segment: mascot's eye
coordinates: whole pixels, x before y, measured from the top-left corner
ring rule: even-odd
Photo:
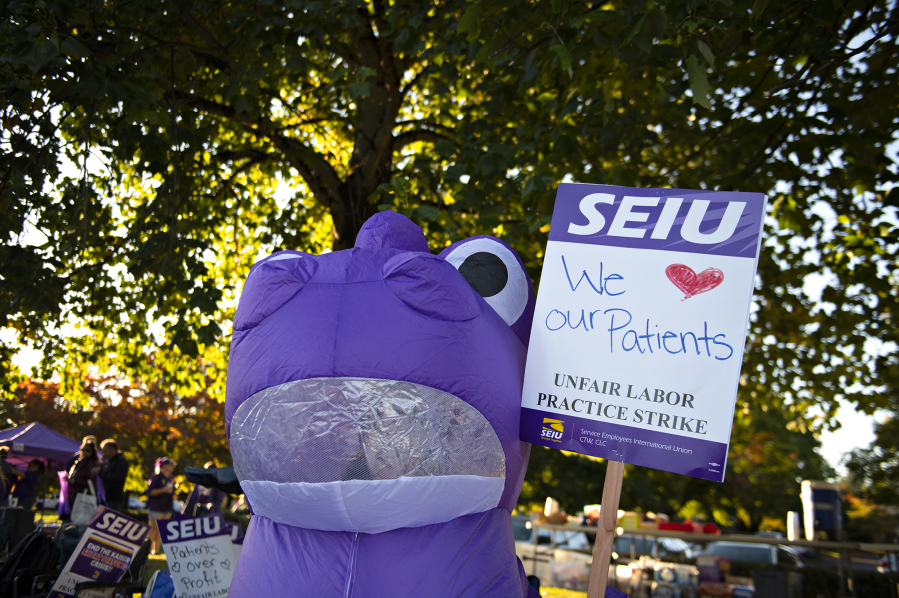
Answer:
[[[457,268],[470,285],[480,296],[485,298],[497,295],[506,287],[508,280],[508,270],[502,259],[492,253],[484,252],[480,252],[468,255]]]
[[[518,320],[527,306],[529,295],[529,281],[521,263],[510,248],[504,243],[492,237],[479,237],[460,242],[444,251],[441,256],[455,267],[471,286],[510,326]]]

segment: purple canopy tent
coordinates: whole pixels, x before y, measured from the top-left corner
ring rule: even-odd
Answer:
[[[48,469],[64,470],[66,462],[81,448],[79,442],[52,430],[37,422],[31,423],[0,431],[0,446],[4,446],[9,448],[7,460],[11,465],[26,466],[31,460],[36,458],[45,461]],[[58,511],[61,517],[66,511],[65,491],[66,487],[61,475],[61,486],[60,501]],[[49,477],[47,477],[44,484],[49,484]],[[49,471],[44,475],[49,476]]]
[[[27,466],[28,462],[35,458],[43,460],[47,463],[48,468],[63,469],[68,459],[78,452],[80,443],[48,428],[37,422],[33,422],[28,424],[0,431],[0,445],[10,448],[7,459],[10,464]]]

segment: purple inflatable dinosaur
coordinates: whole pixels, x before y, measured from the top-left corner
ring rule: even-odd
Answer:
[[[510,517],[525,475],[530,445],[519,441],[519,408],[526,349],[534,305],[533,287],[517,254],[497,238],[476,237],[451,245],[438,256],[431,255],[421,229],[400,214],[385,212],[372,217],[360,231],[354,249],[315,256],[290,250],[276,253],[256,263],[247,278],[235,318],[229,366],[225,414],[235,469],[254,513],[230,589],[231,598],[306,596],[345,598],[415,597],[535,597],[515,552]]]

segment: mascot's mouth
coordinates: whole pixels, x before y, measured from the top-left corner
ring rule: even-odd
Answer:
[[[284,383],[256,393],[239,406],[231,422],[230,442],[235,471],[255,513],[285,524],[312,529],[372,533],[444,522],[463,515],[495,509],[505,486],[505,457],[498,437],[485,417],[468,403],[446,392],[410,382],[364,378],[315,378]]]

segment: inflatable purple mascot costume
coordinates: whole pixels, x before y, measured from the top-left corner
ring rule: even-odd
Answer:
[[[510,519],[525,473],[531,445],[519,441],[519,406],[528,337],[534,308],[534,289],[518,255],[503,242],[491,237],[470,237],[432,256],[421,228],[399,214],[383,211],[363,226],[353,249],[316,256],[284,250],[257,262],[247,278],[236,314],[230,356],[225,413],[235,470],[254,513],[229,593],[232,598],[307,596],[330,598],[433,597],[460,598],[523,598],[536,596],[516,555]]]

